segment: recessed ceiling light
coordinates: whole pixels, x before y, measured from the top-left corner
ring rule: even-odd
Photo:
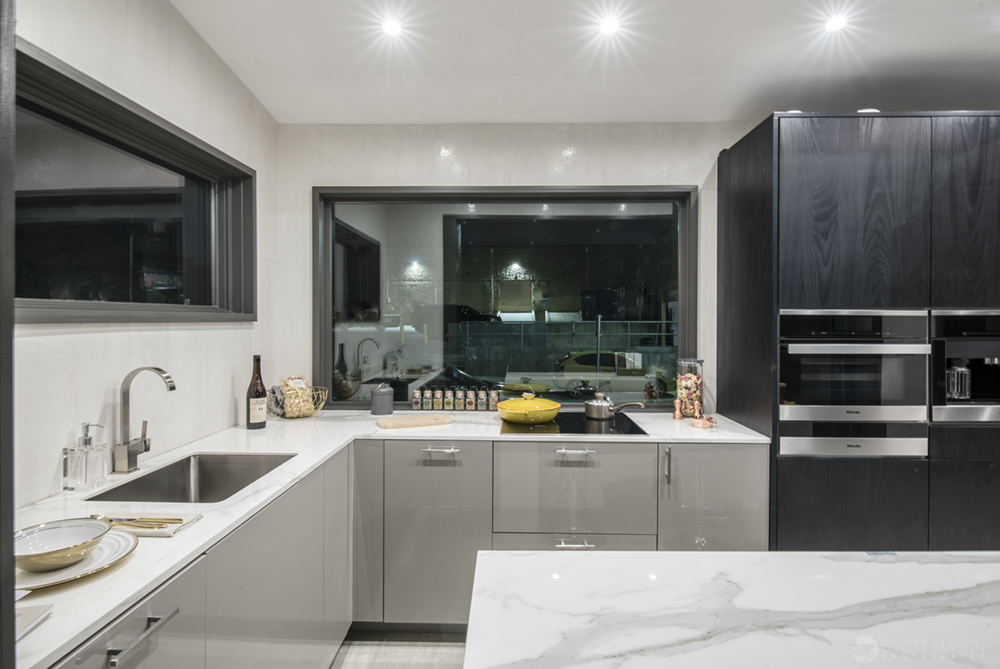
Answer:
[[[618,31],[619,27],[618,21],[612,17],[608,17],[601,21],[600,28],[601,32],[606,35],[611,35]]]
[[[838,31],[846,26],[847,22],[846,16],[842,15],[836,15],[828,20],[825,26],[826,30],[832,32]]]
[[[857,113],[880,113],[880,110],[875,108],[865,108],[863,109],[859,109],[858,108]]]
[[[396,20],[392,18],[387,18],[382,25],[382,29],[386,34],[395,36],[400,34],[402,30],[401,24]]]

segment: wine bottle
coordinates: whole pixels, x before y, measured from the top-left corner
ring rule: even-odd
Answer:
[[[253,374],[247,391],[246,414],[246,429],[261,429],[266,427],[266,414],[267,392],[261,376],[260,355],[253,355]]]

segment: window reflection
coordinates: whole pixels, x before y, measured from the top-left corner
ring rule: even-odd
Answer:
[[[20,298],[202,305],[211,304],[210,185],[206,181],[181,175],[20,106],[16,118],[16,296]]]
[[[377,318],[341,320],[334,323],[334,358],[344,357],[347,369],[356,369],[361,385],[353,400],[365,400],[379,381],[393,386],[397,401],[407,401],[417,388],[497,387],[509,395],[532,389],[562,402],[585,401],[599,390],[613,395],[613,401],[672,402],[677,351],[679,278],[678,207],[674,202],[629,204],[626,215],[617,203],[497,204],[493,203],[334,204],[336,218],[379,244],[384,292],[379,298]],[[365,337],[375,339],[381,345],[354,352]],[[334,312],[342,312],[343,301],[335,303]],[[349,280],[333,293],[347,289]]]

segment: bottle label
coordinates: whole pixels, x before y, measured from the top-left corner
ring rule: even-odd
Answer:
[[[248,423],[254,424],[266,422],[266,398],[250,398],[249,402]]]

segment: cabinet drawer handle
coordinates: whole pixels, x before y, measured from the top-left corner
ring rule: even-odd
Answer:
[[[455,454],[459,453],[461,449],[453,448],[454,447],[446,449],[430,448],[421,449],[421,452],[428,453],[434,453]]]
[[[566,544],[564,539],[561,539],[559,544],[556,545],[555,548],[560,549],[591,549],[596,548],[596,546],[588,543],[585,539],[582,544]]]
[[[566,455],[585,455],[596,454],[597,452],[593,450],[587,449],[574,450],[572,449],[561,448],[555,451],[557,454]]]
[[[666,483],[669,485],[671,482],[671,462],[672,458],[671,447],[667,446],[665,449],[666,458],[665,467],[665,473]]]
[[[148,616],[147,621],[147,629],[125,648],[108,648],[107,653],[109,658],[108,666],[115,668],[123,667],[140,648],[160,631],[162,627],[179,613],[179,607],[175,607],[171,612],[165,615]]]

